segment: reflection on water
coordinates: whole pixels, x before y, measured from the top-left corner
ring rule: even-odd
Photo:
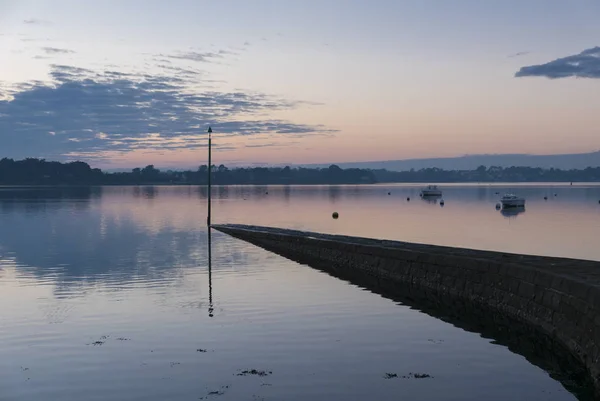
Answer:
[[[195,399],[220,394],[219,399],[328,400],[397,399],[399,393],[412,400],[452,399],[535,399],[566,400],[574,398],[544,372],[498,344],[461,329],[429,315],[375,295],[360,288],[205,228],[206,190],[198,187],[108,187],[79,189],[0,189],[0,356],[0,398],[10,400],[54,399],[67,400],[132,400]],[[524,245],[519,242],[533,232],[543,238],[527,240],[531,251],[600,257],[585,235],[598,236],[597,200],[590,206],[599,189],[574,186],[570,189],[552,188],[558,195],[544,203],[545,188],[522,187],[528,200],[528,211],[507,224],[492,207],[497,199],[492,189],[444,187],[445,208],[433,208],[425,202],[406,202],[406,198],[418,196],[419,186],[216,187],[213,214],[215,222],[249,223],[426,242],[517,250]],[[406,375],[411,372],[428,373],[434,377],[426,380],[384,379],[385,372]],[[264,370],[268,376],[239,375],[243,370]],[[577,244],[567,239],[577,228],[579,237]],[[338,220],[330,219],[333,206],[341,214]],[[563,226],[560,235],[548,227]],[[566,241],[556,247],[558,235]]]
[[[378,279],[377,277],[361,274],[351,270],[332,269],[327,263],[321,265],[313,259],[296,256],[294,260],[325,272],[331,275],[392,299],[417,310],[450,323],[466,331],[480,333],[483,337],[493,339],[494,343],[504,345],[514,352],[524,356],[529,362],[546,370],[554,379],[559,381],[581,400],[595,400],[593,386],[585,367],[563,346],[535,328],[524,324],[505,315],[486,308],[480,308],[470,303],[446,295],[415,288],[416,287]]]
[[[437,204],[442,198],[442,196],[441,195],[437,196],[430,195],[426,196],[421,196],[421,199],[427,203],[433,204]]]
[[[509,218],[514,218],[518,215],[525,212],[525,207],[513,207],[511,208],[502,208],[500,212],[504,217]]]
[[[207,251],[208,255],[207,257],[208,261],[208,275],[209,297],[209,302],[208,313],[209,317],[214,317],[214,311],[212,293],[213,295],[212,288],[212,231],[209,227],[207,230],[207,241],[208,247]]]

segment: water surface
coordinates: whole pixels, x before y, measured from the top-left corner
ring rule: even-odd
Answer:
[[[219,233],[211,235],[211,269],[209,274],[204,187],[108,187],[72,189],[0,189],[0,400],[210,400],[397,400],[498,400],[513,399],[574,400],[573,396],[541,369],[504,346],[310,268],[295,263]],[[445,207],[419,200],[417,186],[223,187],[215,189],[213,221],[266,225],[486,249],[600,259],[600,252],[591,244],[600,233],[599,187],[517,187],[528,199],[526,212],[507,218],[494,209],[497,187],[449,187],[444,194]],[[412,373],[428,374],[431,378],[401,378]],[[265,376],[242,373],[254,369],[265,372]],[[341,214],[337,221],[330,218],[334,210]],[[400,377],[385,379],[387,373],[395,373]]]

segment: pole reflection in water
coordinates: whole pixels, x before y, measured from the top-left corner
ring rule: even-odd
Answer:
[[[209,317],[213,317],[214,316],[213,312],[214,308],[213,309],[212,294],[212,255],[211,250],[212,246],[211,235],[211,229],[209,226],[208,231],[208,270],[209,292],[209,305],[208,309]]]

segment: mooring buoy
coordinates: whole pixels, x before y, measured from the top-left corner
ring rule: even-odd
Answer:
[[[333,212],[332,214],[332,218],[334,219],[338,219],[339,215],[338,212]]]

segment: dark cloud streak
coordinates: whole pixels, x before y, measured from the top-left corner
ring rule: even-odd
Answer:
[[[573,77],[580,78],[600,78],[600,47],[594,47],[585,50],[578,54],[561,58],[542,64],[522,67],[515,75],[515,77],[544,77],[554,79]]]
[[[218,61],[222,59],[228,55],[236,55],[236,53],[228,50],[220,50],[216,52],[198,52],[192,51],[166,55],[162,54],[158,57],[164,57],[174,59],[186,60],[190,61],[206,63],[213,63]]]
[[[65,49],[52,47],[42,47],[41,50],[45,52],[45,53],[49,55],[66,54],[72,54],[77,53],[74,51],[69,49]]]

